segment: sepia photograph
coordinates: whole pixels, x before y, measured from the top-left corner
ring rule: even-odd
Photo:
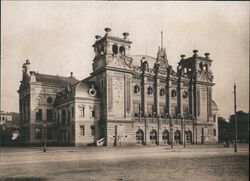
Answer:
[[[0,181],[149,181],[191,181],[195,180],[206,181],[249,181],[249,175],[249,11],[250,3],[238,1],[73,1],[37,1],[1,1],[1,9],[0,124]]]

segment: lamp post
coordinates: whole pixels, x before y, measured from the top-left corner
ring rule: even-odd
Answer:
[[[46,134],[47,136],[46,131],[46,120],[44,120],[43,125],[43,133],[44,143],[43,148],[43,152],[46,152]]]
[[[166,113],[166,117],[169,117],[169,124],[170,130],[170,134],[169,138],[170,138],[171,149],[173,149],[173,127],[171,117],[172,116],[167,114],[169,113]]]
[[[234,152],[237,152],[237,115],[236,108],[237,110],[236,103],[236,84],[234,84],[234,106],[235,120],[235,141],[234,148]]]
[[[146,135],[147,131],[147,125],[146,118],[146,114],[144,112],[144,117],[145,121],[144,119],[145,127],[145,146],[147,143],[147,133]]]
[[[186,145],[186,123],[184,119],[183,122],[184,126],[183,124],[184,130],[183,132],[184,136],[184,144],[183,145],[185,149]]]

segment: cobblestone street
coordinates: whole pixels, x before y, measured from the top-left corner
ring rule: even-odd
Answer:
[[[196,180],[248,180],[249,173],[248,170],[248,145],[239,145],[239,153],[234,153],[232,148],[224,148],[220,145],[188,145],[185,149],[181,146],[176,146],[172,151],[168,146],[150,147],[117,147],[113,148],[103,147],[49,147],[47,152],[43,153],[41,148],[37,147],[23,148],[1,148],[0,177],[2,181],[18,180],[16,181],[37,180],[91,180],[95,181],[122,180]]]

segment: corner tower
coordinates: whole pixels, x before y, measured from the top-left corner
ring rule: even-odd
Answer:
[[[96,40],[93,46],[95,54],[92,65],[93,69],[93,72],[88,80],[96,82],[102,95],[103,102],[102,115],[103,129],[105,141],[107,145],[112,145],[117,143],[117,140],[113,140],[121,136],[123,138],[119,141],[131,138],[121,134],[129,127],[131,127],[132,121],[132,104],[131,98],[132,90],[131,86],[133,69],[132,64],[132,59],[130,55],[130,50],[132,42],[129,39],[129,33],[125,32],[123,33],[123,37],[116,37],[111,35],[111,28],[105,28],[105,34],[102,38],[99,34],[95,36]]]
[[[198,50],[193,50],[193,56],[185,59],[185,55],[182,55],[177,70],[179,77],[179,79],[184,80],[189,80],[184,82],[188,85],[189,105],[189,109],[188,111],[190,116],[194,118],[195,129],[195,138],[196,142],[204,143],[205,141],[209,141],[213,138],[209,136],[213,131],[212,129],[214,124],[212,112],[212,86],[214,86],[213,79],[213,74],[210,68],[212,63],[212,61],[209,56],[209,53],[204,53],[205,57],[198,55]],[[179,102],[181,109],[182,102]],[[183,110],[179,111],[182,112]]]

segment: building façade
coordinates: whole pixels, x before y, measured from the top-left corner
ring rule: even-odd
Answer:
[[[27,59],[23,66],[23,77],[18,91],[21,123],[21,139],[24,144],[39,144],[45,140],[50,143],[68,145],[110,145],[157,144],[189,144],[193,143],[200,144],[218,142],[218,136],[217,118],[218,108],[212,99],[213,75],[211,69],[212,60],[207,52],[204,56],[198,55],[198,51],[194,49],[192,57],[187,58],[182,54],[176,72],[168,63],[166,49],[161,46],[158,50],[157,57],[135,55],[130,55],[131,42],[128,37],[129,33],[123,33],[123,38],[112,36],[110,28],[105,28],[105,33],[103,37],[96,35],[96,40],[93,46],[95,55],[92,63],[93,71],[86,79],[79,81],[73,77],[73,73],[68,77],[40,74],[30,70],[30,63]]]

